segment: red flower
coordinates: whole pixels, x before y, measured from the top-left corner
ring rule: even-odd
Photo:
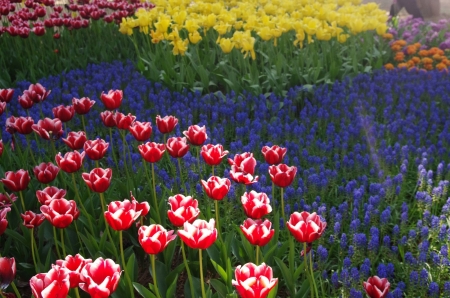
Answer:
[[[133,195],[131,191],[130,192],[130,196],[131,200],[135,202],[136,204],[136,210],[137,212],[141,212],[140,216],[145,217],[148,213],[150,209],[150,207],[149,203],[144,201],[145,202],[138,202]]]
[[[259,219],[254,220],[248,217],[240,227],[241,230],[248,241],[253,245],[261,246],[265,246],[272,238],[274,234],[275,230],[271,229],[272,223],[267,219],[263,221]]]
[[[22,108],[27,109],[28,109],[32,107],[34,103],[28,91],[24,91],[23,95],[22,95],[18,97],[19,104],[20,104]]]
[[[101,119],[103,123],[106,127],[115,127],[116,125],[116,120],[113,112],[109,111],[105,111],[100,113]]]
[[[45,216],[42,214],[35,214],[34,212],[30,211],[26,211],[25,214],[21,214],[21,218],[23,219],[23,225],[28,228],[31,229],[37,227],[42,224],[42,223],[45,219]]]
[[[14,194],[9,194],[5,192],[4,194],[2,193],[0,193],[0,210],[4,208],[12,206],[12,203],[16,201],[17,200],[17,196]]]
[[[82,164],[85,155],[85,151],[80,154],[78,151],[68,152],[63,157],[60,152],[55,158],[57,164],[60,168],[62,170],[68,173],[72,173],[77,171],[81,168]]]
[[[72,131],[68,133],[67,138],[62,138],[63,141],[67,146],[73,150],[78,150],[82,149],[85,142],[87,141],[86,135],[87,134],[83,131],[76,132]]]
[[[77,219],[79,215],[79,211],[76,205],[76,202],[72,200],[69,201],[63,198],[61,199],[55,199],[51,201],[48,205],[41,205],[40,209],[50,223],[57,228],[65,228],[69,226],[72,222],[72,221]]]
[[[246,152],[241,154],[235,154],[234,159],[228,158],[228,161],[231,166],[235,166],[234,168],[232,167],[235,173],[236,172],[242,172],[246,174],[254,175],[254,171],[256,166],[256,160],[253,156],[253,153]]]
[[[6,102],[1,102],[0,100],[0,116],[3,114],[6,109]]]
[[[36,196],[39,202],[43,205],[49,205],[52,200],[64,198],[66,194],[66,190],[57,188],[58,187],[51,186],[50,187],[46,187],[45,189],[36,191]]]
[[[127,114],[129,115],[124,115],[123,113],[117,112],[115,114],[115,121],[118,129],[128,130],[135,120],[136,118],[136,116],[135,116],[130,113]]]
[[[178,119],[176,117],[172,116],[166,116],[163,118],[160,117],[160,115],[157,115],[156,119],[156,123],[159,131],[164,134],[172,132],[175,127],[178,123]]]
[[[2,235],[5,231],[8,225],[8,221],[6,217],[7,213],[12,209],[9,207],[5,207],[7,208],[0,209],[0,235]]]
[[[85,182],[91,190],[98,193],[102,193],[106,191],[109,187],[111,182],[112,174],[112,170],[109,168],[105,169],[99,168],[95,168],[89,173],[82,173],[82,177]]]
[[[183,226],[183,230],[178,230],[178,234],[180,238],[185,244],[194,249],[206,249],[212,245],[216,241],[217,237],[217,230],[215,227],[215,222],[213,218],[208,222],[204,221],[206,220],[197,219],[193,223],[185,222]]]
[[[143,142],[147,140],[151,137],[152,131],[152,127],[150,122],[145,122],[135,121],[129,128],[129,130],[136,140],[140,142]]]
[[[176,158],[180,158],[187,154],[189,150],[189,144],[187,144],[186,139],[185,137],[181,138],[182,137],[172,137],[167,140],[166,147],[168,152],[172,157]]]
[[[202,186],[208,197],[214,200],[221,200],[228,194],[231,184],[230,180],[226,178],[222,178],[215,176],[211,176],[207,181],[201,180],[201,182]]]
[[[60,119],[56,118],[54,119],[46,118],[43,120],[39,120],[37,124],[32,124],[32,128],[36,133],[40,135],[40,137],[47,140],[54,139],[54,140],[58,139],[62,136],[63,132],[62,127],[62,123]]]
[[[67,106],[61,105],[58,106],[53,108],[52,110],[54,117],[59,119],[63,122],[67,122],[71,120],[73,117],[75,113],[74,106],[72,105]]]
[[[273,182],[276,186],[284,188],[288,186],[292,183],[298,169],[294,166],[290,167],[284,164],[279,164],[277,165],[271,165],[269,168],[269,173],[271,178]]]
[[[201,127],[197,125],[191,125],[188,129],[188,130],[183,132],[183,133],[191,144],[195,146],[199,146],[203,144],[206,140],[207,138],[206,127],[204,126]]]
[[[169,231],[165,230],[161,225],[153,224],[149,226],[141,226],[138,231],[138,236],[139,242],[144,250],[148,254],[157,254],[163,251],[167,247],[168,243],[176,238],[176,235],[173,235],[173,230]]]
[[[194,199],[190,196],[186,196],[179,194],[168,198],[168,202],[170,206],[170,211],[169,209],[167,213],[170,221],[174,226],[179,227],[183,226],[185,222],[192,223],[199,216],[200,212],[198,205],[198,201]]]
[[[217,145],[208,144],[203,146],[202,145],[201,154],[206,163],[207,164],[213,166],[219,165],[224,157],[230,152],[226,150],[223,150],[223,146],[219,144]]]
[[[109,146],[109,143],[106,142],[102,139],[97,138],[96,140],[90,140],[85,142],[84,147],[84,151],[91,160],[99,160],[103,158],[106,153]]]
[[[273,277],[273,273],[272,268],[264,263],[258,266],[252,263],[248,263],[242,266],[237,266],[235,272],[235,276],[236,280],[232,279],[232,285],[236,287],[236,289],[240,296],[245,298],[254,297],[263,298],[267,297],[270,291],[277,285],[278,279]]]
[[[85,265],[93,262],[92,261],[91,259],[84,259],[80,254],[74,255],[76,256],[68,255],[66,256],[65,260],[58,260],[56,261],[56,265],[57,265],[68,270],[69,274],[70,288],[74,288],[78,287],[81,280],[80,275],[80,274]]]
[[[61,267],[57,265],[52,265],[52,269],[46,273],[40,273],[34,276],[30,280],[30,286],[33,294],[35,298],[62,297],[67,297],[69,291],[70,281],[69,274],[69,270]]]
[[[138,146],[139,151],[141,155],[147,162],[154,163],[159,161],[162,157],[164,153],[166,148],[164,144],[159,144],[152,142],[148,142],[146,143]]]
[[[9,103],[12,99],[14,93],[14,89],[0,89],[0,101],[3,102]]]
[[[82,115],[87,114],[95,103],[95,101],[93,100],[89,100],[91,99],[87,97],[83,97],[79,99],[75,98],[72,99],[72,103],[75,111],[77,114]]]
[[[270,200],[265,192],[258,193],[253,190],[249,193],[245,192],[241,199],[245,214],[249,217],[255,219],[259,219],[268,214],[273,210],[270,204]]]
[[[304,211],[300,213],[296,212],[291,214],[290,219],[287,223],[287,226],[292,235],[296,238],[296,240],[302,243],[309,243],[314,241],[320,238],[326,227],[326,222],[322,222],[319,215],[314,212],[310,214],[309,212]]]
[[[114,110],[120,107],[123,97],[123,91],[121,90],[109,90],[109,91],[106,95],[103,91],[101,95],[101,100],[105,106],[107,110]]]
[[[10,116],[6,121],[6,130],[11,134],[15,134],[13,133],[18,132],[20,134],[29,134],[33,131],[32,128],[33,123],[34,125],[34,120],[30,117],[18,117]]]
[[[35,167],[34,167],[33,171],[37,179],[40,183],[47,184],[55,180],[56,177],[59,172],[59,167],[55,166],[53,163],[49,162],[48,163],[42,162],[41,164]]]
[[[14,258],[0,257],[0,291],[1,291],[7,288],[11,282],[15,279],[16,273],[16,265],[15,260]]]
[[[27,92],[29,96],[34,103],[38,103],[44,101],[48,96],[51,92],[51,90],[49,90],[47,91],[41,84],[37,83],[38,84],[31,84],[28,89],[29,90],[24,91],[24,95],[26,91]]]
[[[368,278],[367,282],[363,282],[363,286],[365,290],[367,295],[371,298],[382,298],[386,297],[389,292],[390,286],[390,284],[386,278],[380,278],[377,276],[373,276]]]
[[[262,153],[264,157],[266,162],[270,165],[278,164],[282,162],[287,150],[286,148],[280,147],[277,145],[275,145],[271,147],[265,146],[262,149]]]
[[[82,290],[88,293],[93,298],[105,298],[110,296],[117,288],[119,283],[121,271],[120,265],[115,263],[113,260],[109,259],[104,260],[102,257],[96,259],[93,263],[89,263],[85,265],[80,274],[81,282],[79,286]]]
[[[104,215],[106,220],[111,227],[112,228],[117,231],[120,231],[129,229],[133,223],[140,215],[142,211],[136,211],[136,201],[131,201],[127,199],[122,202],[120,201],[115,201],[111,202],[108,206],[108,211],[105,211]]]
[[[12,191],[17,192],[21,191],[26,189],[31,179],[27,171],[20,169],[19,171],[15,172],[9,171],[5,173],[5,178],[1,179],[0,178],[1,181],[6,187]]]
[[[251,174],[240,171],[238,170],[240,169],[235,166],[232,166],[232,168],[230,172],[229,172],[231,179],[237,183],[241,183],[247,185],[252,184],[258,182],[259,178],[259,176],[257,176],[253,177]]]

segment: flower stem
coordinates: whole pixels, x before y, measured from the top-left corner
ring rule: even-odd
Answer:
[[[286,223],[285,211],[284,204],[284,194],[283,190],[285,189],[281,188],[281,206],[282,212],[283,222]]]
[[[74,287],[75,293],[76,298],[80,298],[79,291],[78,292],[78,287],[76,287],[75,289]]]
[[[259,245],[256,245],[256,265],[259,265],[259,261],[260,247]]]
[[[16,298],[21,298],[20,292],[18,290],[14,282],[11,282],[11,285],[16,296]]]
[[[305,267],[305,273],[310,283],[310,286],[312,283],[311,278],[308,271],[307,250],[307,245],[305,241],[303,244],[304,257]],[[311,297],[314,298],[314,294],[313,287],[310,287],[310,289]]]
[[[310,253],[310,267],[311,277],[313,284],[315,293],[317,298],[319,297],[318,292],[317,286],[315,280],[314,274],[313,272],[313,268],[312,253]]]
[[[0,297],[5,298],[6,298],[1,290],[0,291]]]
[[[194,290],[191,273],[189,267],[186,256],[185,252],[184,243],[181,239],[181,247],[182,251],[183,259],[185,265],[186,271],[188,275],[189,284],[190,284],[191,297],[194,298],[195,298]]]
[[[86,129],[85,121],[84,116],[85,115],[81,115],[82,121],[82,123],[83,129],[86,135],[86,138],[89,139],[88,136]]]
[[[25,208],[25,205],[22,191],[19,191],[19,193],[20,197],[23,210],[24,214],[26,210]]]
[[[61,254],[58,247],[57,240],[56,228],[57,227],[53,226],[53,234],[55,243],[56,251],[57,249],[57,254],[60,260],[61,258],[62,260]]]
[[[153,195],[154,200],[156,211],[157,209],[158,219],[160,224],[162,224],[161,217],[159,211],[159,207],[157,202],[156,193],[155,178],[154,163],[151,164],[152,172],[152,177]],[[144,163],[145,165],[145,162]]]
[[[35,254],[34,245],[34,228],[32,228],[31,231],[31,248],[33,261],[35,268],[37,274],[39,272],[39,268],[37,266]]]
[[[204,285],[203,271],[202,256],[202,249],[199,249],[199,257],[200,275],[201,281],[202,298],[206,298],[206,295]]]
[[[63,253],[64,258],[67,254],[66,253],[64,241],[64,229],[60,229],[61,244]]]
[[[114,151],[113,144],[112,133],[112,129],[110,126],[109,130],[110,142],[109,142],[111,146],[111,153],[113,157],[113,159],[117,168],[118,168],[118,164]]]
[[[161,298],[157,284],[156,270],[155,267],[155,255],[153,254],[151,255],[152,271],[153,281],[154,283],[156,295],[159,298]]]
[[[110,239],[111,243],[114,244],[115,243],[112,238],[112,236],[110,232],[108,223],[106,222],[105,213],[105,202],[104,195],[103,193],[99,193],[100,197],[102,210],[103,216],[105,223],[105,230],[109,239]],[[118,257],[118,256],[115,244],[114,246],[113,244],[114,250],[115,252],[115,256]]]
[[[214,164],[212,167],[212,176],[214,176]]]
[[[131,297],[134,297],[134,292],[132,283],[130,278],[129,273],[126,269],[126,265],[124,255],[123,245],[123,241],[122,232],[124,231],[119,231],[119,237],[120,245],[121,257],[123,269],[125,273],[126,278],[129,285],[130,290],[131,294]]]
[[[220,214],[219,210],[218,201],[216,200],[214,200],[215,206],[216,223],[216,228],[218,232],[220,241],[223,243],[223,241],[220,227],[219,220],[219,212]]]
[[[181,162],[180,158],[177,158],[178,164],[180,175],[180,180],[182,185],[183,185],[185,193],[183,194],[188,195],[187,191],[186,186],[183,181],[182,173]]]
[[[74,188],[76,197],[78,201],[77,203],[80,205],[85,215],[87,215],[89,214],[83,204],[81,198],[79,194],[77,185],[74,172],[70,175],[72,176],[72,181]],[[87,216],[86,216],[88,220],[90,230],[93,236],[95,234],[94,231],[90,218]]]
[[[35,159],[33,151],[31,148],[29,140],[29,136],[27,133],[26,138],[26,140],[28,149],[30,152],[32,160],[34,165],[37,165],[36,159]]]
[[[200,160],[200,147],[198,146],[196,146],[197,156],[197,161],[198,167],[200,178],[201,180],[201,175]]]

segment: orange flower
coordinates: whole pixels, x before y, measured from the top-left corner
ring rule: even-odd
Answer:
[[[416,64],[420,62],[422,60],[418,57],[412,57],[411,60]]]
[[[433,65],[431,64],[424,64],[423,67],[424,69],[429,70],[433,70]]]
[[[426,57],[424,59],[423,57],[421,61],[422,63],[423,64],[432,64],[433,62],[434,61],[430,58]]]
[[[429,54],[430,53],[426,50],[420,50],[419,52],[419,56],[424,57],[428,56]]]
[[[436,69],[440,70],[438,71],[446,70],[447,68],[447,66],[443,63],[439,63],[436,65]]]
[[[394,58],[395,61],[399,62],[404,61],[405,56],[403,52],[397,52]]]
[[[393,39],[393,35],[390,33],[384,33],[382,36],[383,38],[389,40]]]
[[[442,64],[443,62],[446,66],[450,66],[450,60],[449,60],[445,58],[442,60]]]
[[[433,55],[432,58],[437,61],[442,61],[440,60],[444,59],[444,57],[436,53],[436,54]]]
[[[397,40],[396,43],[401,46],[402,46],[402,47],[406,45],[408,43],[404,40]]]
[[[395,68],[393,64],[392,63],[388,63],[384,65],[384,68],[387,70],[393,70]]]
[[[391,49],[392,51],[397,52],[401,50],[402,48],[403,47],[397,44],[392,44]]]
[[[421,45],[419,42],[417,42],[412,45],[416,47],[416,49],[420,49]]]
[[[407,45],[406,52],[408,55],[412,55],[415,54],[417,50],[415,46],[413,45],[409,45],[408,47]]]
[[[405,63],[400,63],[396,66],[399,68],[406,68],[409,66]]]
[[[414,61],[413,60],[409,60],[405,63],[407,63],[408,67],[414,67],[415,65]]]

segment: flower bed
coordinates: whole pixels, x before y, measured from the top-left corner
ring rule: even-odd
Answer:
[[[30,116],[35,124],[45,117],[54,118],[52,108],[58,105],[70,105],[73,98],[88,97],[96,103],[85,116],[77,115],[64,125],[64,138],[68,139],[68,132],[84,130],[88,140],[100,138],[109,143],[105,157],[96,162],[84,155],[83,168],[72,173],[68,166],[82,158],[63,154],[73,151],[58,137],[60,128],[54,128],[52,135],[56,140],[44,140],[39,125],[34,128],[39,134],[25,136],[15,132],[13,151],[11,134],[3,130],[3,149],[0,178],[7,171],[27,170],[30,174],[40,162],[53,162],[57,151],[63,152],[56,160],[61,170],[50,184],[66,191],[68,214],[76,208],[81,212],[71,224],[56,235],[49,221],[45,221],[32,232],[23,226],[19,214],[29,210],[45,213],[57,204],[35,199],[35,192],[45,188],[32,174],[30,183],[20,191],[4,180],[4,186],[17,193],[17,201],[1,212],[1,219],[9,222],[3,235],[0,250],[4,256],[15,256],[17,265],[17,279],[28,281],[36,273],[50,271],[50,266],[69,254],[104,262],[100,257],[114,259],[107,266],[112,277],[120,263],[120,283],[107,286],[116,298],[130,295],[131,286],[144,297],[157,296],[153,280],[140,281],[139,276],[149,268],[162,297],[174,297],[181,273],[185,296],[202,296],[201,285],[214,296],[221,297],[236,290],[244,297],[242,283],[256,269],[245,263],[268,264],[259,269],[258,278],[268,278],[266,292],[273,287],[272,296],[292,297],[314,294],[318,297],[362,297],[368,278],[374,275],[390,280],[390,297],[446,297],[449,293],[447,236],[448,232],[448,150],[449,78],[445,72],[377,71],[372,75],[362,74],[332,85],[290,89],[285,97],[228,93],[203,95],[199,92],[171,92],[159,83],[152,83],[139,74],[130,63],[117,62],[112,64],[91,65],[85,70],[75,70],[39,81],[50,93],[46,99],[25,111],[14,98],[0,119],[3,124],[11,116]],[[149,214],[139,220],[140,225],[160,224],[169,231],[179,226],[170,215],[184,199],[177,194],[190,195],[198,201],[187,214],[210,222],[184,226],[189,232],[200,227],[213,231],[212,217],[217,229],[206,243],[200,245],[181,231],[155,259],[142,241],[153,234],[153,228],[136,228],[131,219],[125,228],[107,218],[126,207],[134,220],[144,213],[146,201],[150,206]],[[169,154],[159,154],[160,160],[149,160],[150,145],[138,148],[145,138],[135,141],[136,131],[103,126],[114,124],[123,129],[133,121],[151,121],[154,125],[151,137],[153,142],[166,144]],[[199,153],[203,124],[207,135],[206,144],[221,144],[229,153],[231,168],[224,161],[211,168],[207,154]],[[310,218],[319,228],[316,234],[298,234],[299,212],[315,212],[320,216]],[[223,200],[211,200],[207,195],[214,196],[207,186],[225,182],[229,190]],[[112,180],[103,195],[104,181],[94,188],[91,180],[98,176],[108,180],[109,172],[90,172],[95,168],[111,168]],[[255,236],[248,231],[260,216],[271,222],[261,221],[261,247],[254,248]],[[20,103],[35,95],[27,91],[30,82],[20,82],[15,90],[13,98],[21,97]],[[271,160],[263,146],[278,145],[287,149],[285,156],[279,151]],[[157,115],[173,115],[178,119],[164,129]],[[83,275],[81,289],[87,291],[88,276],[94,272],[88,267]],[[256,216],[248,204],[256,201],[265,209]],[[241,182],[206,181],[213,172],[217,176]],[[183,129],[190,140],[191,148],[181,139],[168,138],[182,135]],[[182,242],[195,249],[184,247],[188,268],[182,260]],[[269,165],[265,158],[271,163],[280,161],[295,168]],[[276,179],[277,171],[285,172],[290,178]],[[119,102],[120,92],[106,92],[112,89],[123,89],[123,101]],[[375,278],[368,283],[383,287]],[[306,263],[301,253],[310,252]],[[118,109],[125,114],[104,111]],[[8,204],[8,199],[2,195],[2,204]],[[199,259],[197,248],[205,250]],[[66,269],[56,268],[63,276]],[[279,281],[271,280],[271,271]],[[64,166],[63,160],[74,160]]]

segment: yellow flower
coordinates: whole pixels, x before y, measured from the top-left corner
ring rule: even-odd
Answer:
[[[249,53],[250,53],[253,60],[257,59],[256,58],[256,55],[254,49],[255,38],[253,37],[251,37],[251,35],[250,31],[246,31],[243,35],[243,37],[241,41],[241,45],[242,47],[241,52],[244,53],[245,51],[244,58],[246,58],[248,54]]]
[[[151,30],[150,35],[152,38],[152,43],[156,44],[165,39],[164,34],[158,31]]]
[[[317,29],[320,27],[320,23],[319,20],[312,18],[305,18],[304,23],[304,29],[307,34],[312,36],[312,35],[316,34]]]
[[[189,40],[187,39],[183,40],[180,38],[178,38],[174,40],[170,43],[173,45],[173,51],[172,49],[173,55],[180,55],[184,56],[188,48]]]
[[[223,35],[227,33],[225,32],[228,32],[230,28],[230,25],[226,23],[222,22],[220,22],[214,26],[214,29],[220,34],[218,35]]]
[[[296,30],[296,38],[293,43],[295,47],[297,44],[301,47],[299,48],[303,48],[303,42],[305,39],[305,33],[303,29],[300,28]]]
[[[184,26],[189,33],[192,33],[197,32],[200,27],[197,20],[191,19],[187,20],[186,19],[185,25],[186,26]]]
[[[349,36],[348,34],[342,34],[338,35],[338,41],[341,43],[345,43],[347,39]]]
[[[206,31],[210,29],[209,28],[213,27],[216,23],[216,15],[212,14],[209,14],[205,19],[203,25],[204,26]]]
[[[122,21],[120,25],[119,32],[123,34],[132,35],[133,33],[133,29],[130,25],[129,20],[130,22],[130,18],[122,18]]]
[[[171,20],[169,16],[165,15],[161,15],[158,19],[158,22],[154,23],[156,30],[162,33],[166,33],[171,23]]]
[[[271,39],[272,39],[273,35],[271,29],[267,27],[261,27],[257,33],[261,38],[262,40],[267,41]]]
[[[317,31],[316,35],[318,40],[329,41],[331,39],[331,35],[330,31],[324,28],[319,28]]]
[[[181,29],[185,21],[187,16],[187,13],[184,9],[183,11],[177,12],[172,15],[172,20],[179,26],[176,26],[180,29]]]
[[[189,41],[193,44],[197,44],[201,39],[202,41],[202,38],[198,31],[193,32],[195,33],[189,33]]]
[[[226,38],[222,38],[220,41],[219,45],[223,52],[226,54],[231,52],[234,46],[234,43],[230,40],[232,39]]]

